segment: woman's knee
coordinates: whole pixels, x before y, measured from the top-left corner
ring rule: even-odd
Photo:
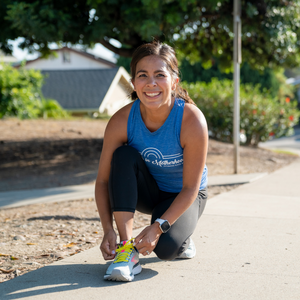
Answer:
[[[124,145],[116,149],[114,153],[113,154],[112,162],[119,162],[117,161],[126,162],[133,160],[131,159],[135,160],[139,155],[139,152],[134,148],[130,146]]]
[[[174,259],[178,256],[178,252],[180,248],[180,247],[173,239],[169,238],[165,238],[165,239],[161,237],[154,251],[158,258],[162,260],[169,261]]]

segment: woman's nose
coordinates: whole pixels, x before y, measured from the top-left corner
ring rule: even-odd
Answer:
[[[149,76],[148,78],[147,85],[150,86],[156,86],[157,84],[155,78],[156,77]]]

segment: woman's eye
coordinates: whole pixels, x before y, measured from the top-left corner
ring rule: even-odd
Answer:
[[[165,75],[160,73],[156,76],[161,77],[165,77]]]
[[[141,74],[137,77],[146,77],[146,75],[145,74]]]

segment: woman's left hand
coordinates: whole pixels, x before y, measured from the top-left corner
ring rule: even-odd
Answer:
[[[135,239],[135,246],[139,252],[140,253],[145,256],[150,254],[154,249],[155,248],[162,233],[157,222],[156,222],[151,225],[146,227]]]

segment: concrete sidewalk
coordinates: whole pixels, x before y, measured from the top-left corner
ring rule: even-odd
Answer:
[[[244,299],[262,299],[267,300],[300,299],[300,261],[299,257],[300,241],[300,159],[290,165],[251,183],[243,185],[227,193],[220,194],[209,201],[193,236],[197,249],[197,256],[191,260],[164,262],[152,255],[140,258],[143,269],[141,274],[136,276],[134,282],[128,283],[103,281],[103,276],[109,264],[103,260],[97,247],[0,284],[0,299],[53,299],[57,300],[92,299],[178,299]]]
[[[94,198],[94,184],[87,184],[85,185],[78,185],[44,189],[26,190],[4,192],[0,192],[0,208],[6,208],[22,206],[32,204],[51,202],[55,202],[72,200],[76,200],[90,198]],[[243,184],[251,182],[260,178],[268,174],[266,173],[254,173],[250,174],[239,174],[227,175],[209,176],[209,186],[222,185]]]
[[[269,141],[259,143],[259,147],[264,148],[271,150],[280,150],[287,151],[291,152],[300,156],[300,126],[298,126],[294,128],[294,135],[289,137],[283,137]]]

